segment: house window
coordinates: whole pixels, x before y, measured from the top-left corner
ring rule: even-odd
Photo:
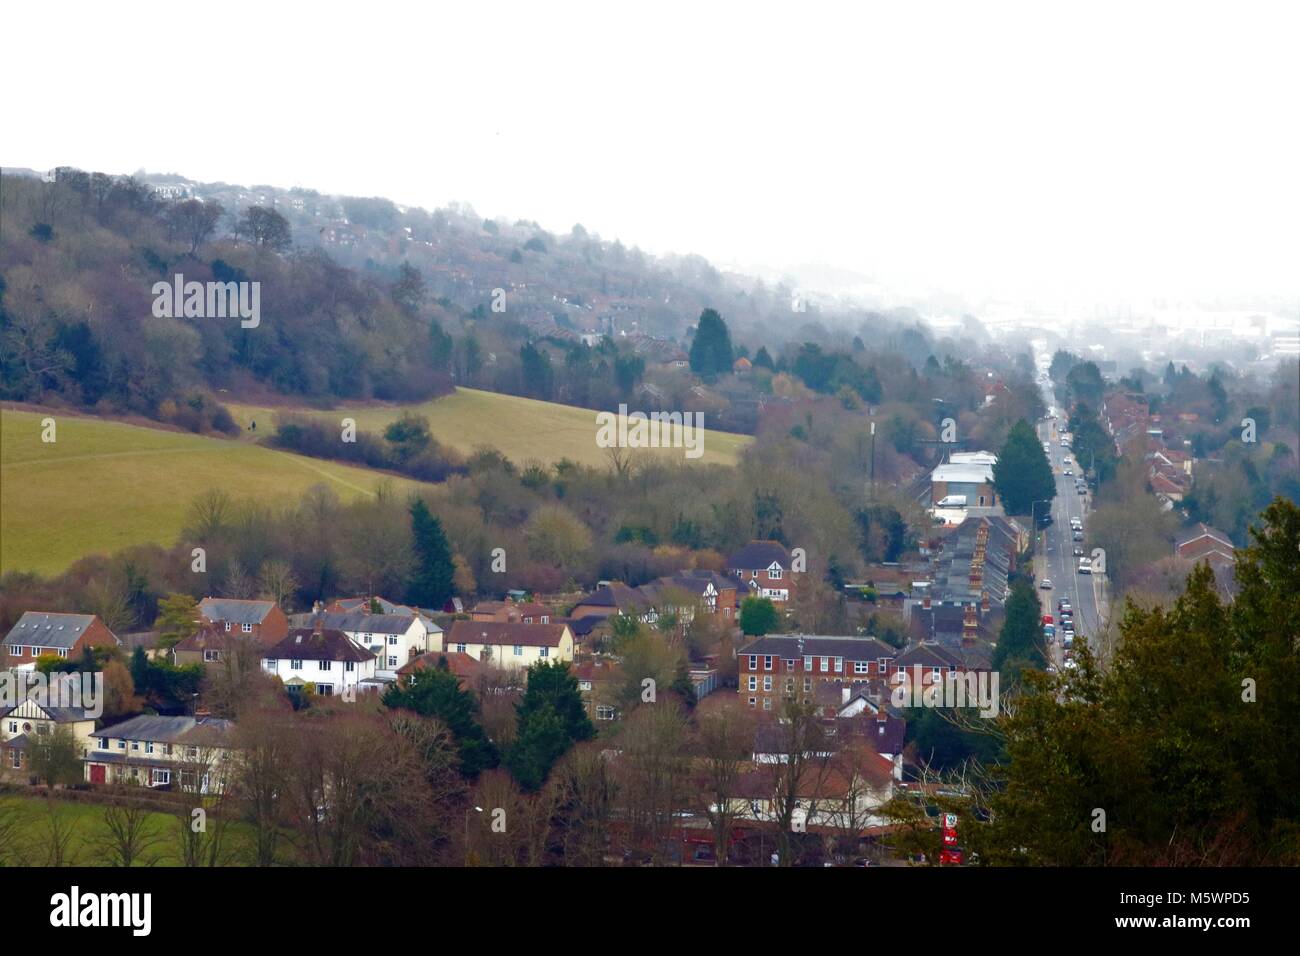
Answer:
[[[150,741],[146,743],[146,748],[145,746],[146,753],[150,754],[154,754],[154,742]]]
[[[879,674],[886,674],[888,667],[888,658],[882,658],[877,660],[877,669]]]
[[[224,630],[229,633],[232,629],[232,623],[228,621],[224,623]]]
[[[820,671],[824,673],[829,672],[829,665],[830,659],[826,657],[822,657],[820,660]]]
[[[796,667],[797,661],[793,659],[786,659],[784,663],[786,671],[794,671]]]
[[[769,655],[764,655],[764,670],[772,671],[773,663],[773,656]]]
[[[764,676],[763,681],[763,689],[765,693],[770,693],[772,689],[772,678],[769,676]]]
[[[596,710],[596,714],[599,720],[613,720],[616,712],[614,707],[609,705],[597,705]]]
[[[167,769],[161,769],[155,768],[152,772],[152,782],[154,786],[165,785],[169,785],[171,781],[171,772]]]
[[[814,666],[813,663],[813,658],[810,656],[804,656],[804,667],[805,671],[812,671]]]
[[[769,580],[777,580],[782,579],[783,571],[780,567],[776,567],[769,570]]]
[[[398,660],[397,656],[390,655],[387,659],[389,669],[398,666]]]
[[[185,758],[192,760],[198,758],[198,748],[194,746],[185,747]]]
[[[395,636],[388,636],[387,642],[389,646],[397,646],[398,642],[398,638]]]
[[[266,659],[265,661],[266,669],[273,671],[277,669],[278,663],[278,659]]]
[[[456,653],[466,653],[466,643],[456,643]]]
[[[132,741],[130,750],[135,751],[140,750],[139,741]]]
[[[303,666],[303,662],[301,659],[297,660],[291,660],[290,669],[293,670],[301,670]]]
[[[319,683],[316,685],[317,689],[317,694],[321,696],[333,696],[333,685],[329,683]]]
[[[351,661],[347,661],[345,664],[345,672],[353,672],[355,669],[355,662]]]
[[[117,748],[120,750],[126,750],[126,741],[123,739],[119,739],[117,742]]]
[[[523,656],[523,645],[514,645],[513,650],[514,656]]]
[[[22,752],[19,750],[11,750],[11,768],[16,770],[21,769],[21,762]]]
[[[19,657],[24,656],[25,650],[24,646],[16,645],[14,648],[14,654]]]
[[[868,674],[869,666],[868,662],[862,661],[854,661],[854,674]]]
[[[63,658],[67,658],[68,654],[68,650],[65,648],[60,648],[57,653],[59,657]]]
[[[253,625],[248,623],[241,624],[241,629],[242,633],[252,633],[253,629]]]
[[[17,734],[18,730],[17,731],[18,726],[16,721],[10,721],[8,725],[8,732],[12,734]]]
[[[835,660],[835,664],[834,669],[836,673],[842,673],[843,669],[844,659],[837,657]]]
[[[104,750],[108,749],[108,738],[99,738],[97,743],[98,749]]]
[[[757,691],[757,677],[752,675],[748,677],[748,689],[751,691]]]
[[[766,711],[770,711],[772,708],[772,703],[770,698],[764,698],[763,705],[763,709]]]
[[[756,706],[757,701],[756,697],[748,697],[748,706],[752,708]]]
[[[332,661],[324,660],[318,662],[318,669],[322,672],[330,672],[332,669]]]
[[[937,681],[941,679],[942,671],[942,667],[932,667],[932,680]]]
[[[757,659],[758,661],[757,655],[749,655],[749,670],[757,670],[758,668]]]
[[[812,681],[810,677],[805,677],[804,682],[803,688],[805,693],[811,692],[812,686]]]
[[[788,678],[785,682],[785,691],[792,695],[795,690],[795,682],[793,678]]]
[[[215,663],[220,661],[220,650],[212,650],[204,649],[204,663]]]

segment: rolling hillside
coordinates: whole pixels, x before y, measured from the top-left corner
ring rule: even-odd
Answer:
[[[518,464],[533,458],[549,463],[565,458],[588,465],[601,466],[608,462],[604,450],[596,446],[596,411],[473,389],[459,388],[454,394],[422,404],[342,408],[326,412],[309,411],[311,415],[336,422],[345,417],[355,418],[359,430],[379,432],[406,410],[428,418],[433,435],[440,442],[466,455],[480,445],[490,445]],[[734,465],[741,450],[752,440],[749,436],[706,430],[703,455],[698,462]],[[247,430],[251,421],[256,421],[258,436],[272,429],[276,408],[226,403],[233,416]],[[643,452],[647,454],[683,457],[683,451],[669,449]]]
[[[41,419],[48,414],[0,408],[0,571],[19,570],[56,573],[83,555],[153,542],[171,546],[177,539],[191,498],[212,486],[224,488],[235,497],[252,496],[267,501],[293,498],[314,484],[325,482],[343,498],[372,493],[379,481],[391,481],[399,488],[418,487],[418,483],[363,469],[297,456],[244,443],[57,413],[57,442],[49,444],[41,442]]]

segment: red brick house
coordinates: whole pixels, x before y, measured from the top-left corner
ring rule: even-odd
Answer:
[[[784,603],[789,599],[792,576],[792,565],[790,552],[777,541],[752,541],[727,559],[728,574],[736,577],[747,591],[742,591],[741,598],[748,596],[766,597],[777,603]]]
[[[42,654],[54,654],[63,658],[75,659],[81,656],[85,648],[95,646],[119,646],[120,641],[97,615],[51,612],[29,611],[24,613],[2,642],[8,666],[15,667],[33,664]]]
[[[198,607],[201,624],[209,625],[220,631],[250,636],[264,647],[269,647],[283,640],[288,635],[289,623],[285,614],[274,602],[265,600],[247,600],[205,597]]]

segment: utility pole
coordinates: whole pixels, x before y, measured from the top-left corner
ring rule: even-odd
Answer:
[[[870,456],[870,483],[869,500],[874,501],[874,469],[876,422],[873,419],[870,424],[871,445]]]

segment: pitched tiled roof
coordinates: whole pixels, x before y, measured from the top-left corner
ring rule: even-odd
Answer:
[[[779,542],[770,541],[753,541],[731,555],[727,558],[727,568],[733,570],[764,570],[776,562],[784,569],[790,569],[790,554],[787,548]]]
[[[211,621],[227,621],[238,624],[261,624],[275,605],[273,601],[248,600],[206,597],[198,606],[199,611]]]
[[[374,660],[375,654],[358,646],[341,630],[326,628],[316,631],[312,628],[295,628],[290,630],[284,639],[263,651],[263,659],[351,661],[360,662]]]
[[[197,735],[197,731],[206,730],[223,733],[232,729],[234,725],[229,721],[218,718],[198,718],[190,716],[170,716],[142,715],[95,732],[94,737],[160,742],[182,742]]]
[[[894,658],[899,654],[896,649],[875,638],[862,637],[785,634],[764,636],[741,648],[737,653],[741,655],[770,655],[787,659],[795,659],[802,656],[839,657],[848,660],[860,660],[871,661],[883,658]]]
[[[2,642],[9,646],[32,646],[71,649],[96,619],[96,615],[29,611],[24,613]]]
[[[391,614],[383,614],[327,612],[322,615],[324,627],[355,633],[405,634],[412,624],[415,618],[411,615]]]
[[[567,627],[562,624],[528,624],[517,622],[493,622],[455,621],[445,641],[446,645],[470,644],[540,646],[558,647]]]

